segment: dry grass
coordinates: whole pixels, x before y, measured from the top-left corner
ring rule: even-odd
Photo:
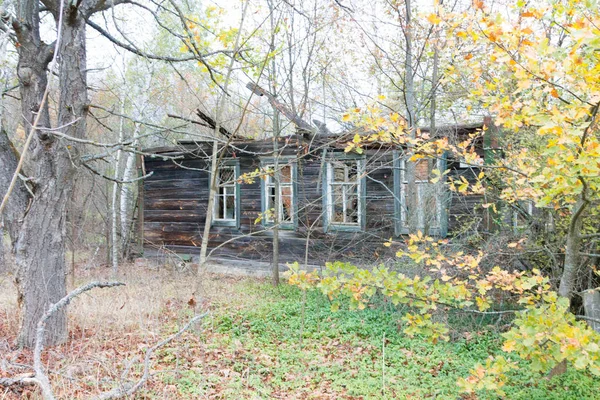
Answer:
[[[130,265],[121,266],[123,272],[117,280],[125,282],[127,286],[108,289],[97,289],[81,296],[69,306],[69,326],[70,338],[68,343],[48,349],[45,353],[45,359],[55,391],[60,398],[70,399],[85,398],[116,386],[124,370],[131,367],[131,374],[135,377],[138,372],[144,349],[176,331],[191,318],[194,307],[189,305],[194,288],[195,278],[191,271],[180,272],[148,265]],[[0,378],[30,371],[31,353],[26,350],[22,351],[14,347],[18,326],[16,303],[16,290],[11,275],[0,276]],[[201,291],[196,308],[216,312],[223,307],[239,307],[248,300],[248,292],[242,297],[236,294],[235,286],[242,278],[204,273]],[[98,280],[110,280],[110,268],[78,271],[76,285]],[[39,398],[34,391],[4,391],[0,390],[0,399]],[[198,336],[190,332],[182,340],[197,340]],[[161,398],[178,398],[174,394],[170,396],[168,386]],[[210,324],[210,318],[204,322]]]

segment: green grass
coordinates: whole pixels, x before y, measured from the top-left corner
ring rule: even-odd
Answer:
[[[497,395],[486,393],[462,397],[456,382],[459,377],[466,377],[477,362],[484,363],[489,356],[499,352],[501,338],[480,325],[472,327],[478,329],[455,340],[434,345],[417,338],[410,338],[403,334],[398,323],[402,314],[385,306],[358,311],[342,310],[332,313],[327,299],[317,293],[307,293],[303,318],[302,293],[297,289],[284,285],[276,289],[267,284],[246,281],[236,285],[239,295],[248,297],[248,302],[241,307],[223,307],[214,313],[205,334],[199,339],[205,343],[207,356],[199,368],[186,371],[173,381],[182,397],[192,398],[213,393],[219,398],[345,398],[452,399],[463,398],[496,399]],[[599,397],[600,382],[587,374],[572,370],[551,380],[528,371],[526,363],[521,363],[520,368],[510,374],[510,383],[504,388],[507,399],[594,399]],[[385,341],[385,360],[382,354]]]

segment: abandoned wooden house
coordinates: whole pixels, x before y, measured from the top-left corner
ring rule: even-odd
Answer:
[[[445,236],[459,225],[461,218],[473,218],[474,206],[482,200],[476,196],[459,196],[448,191],[445,185],[431,182],[431,169],[450,170],[449,176],[474,177],[478,170],[457,160],[419,160],[416,166],[416,189],[419,205],[412,210],[406,204],[405,162],[400,149],[380,144],[366,147],[362,154],[344,152],[345,145],[353,137],[315,130],[310,136],[305,132],[290,136],[260,140],[234,139],[225,146],[217,141],[223,153],[216,173],[216,188],[209,241],[209,251],[213,258],[250,261],[270,261],[272,257],[273,206],[279,206],[280,261],[317,264],[330,260],[353,260],[372,261],[380,259],[388,252],[383,242],[407,233],[410,213],[415,213],[419,229],[435,235]],[[211,179],[210,164],[213,140],[201,141],[181,141],[175,146],[149,149],[144,152],[157,155],[144,160],[145,173],[153,173],[143,184],[143,219],[145,248],[150,249],[165,246],[176,252],[195,255],[199,253],[208,208]],[[464,137],[482,129],[483,123],[443,127],[436,130],[448,136]],[[275,164],[279,173],[279,191],[274,182]],[[483,154],[482,139],[477,150]]]

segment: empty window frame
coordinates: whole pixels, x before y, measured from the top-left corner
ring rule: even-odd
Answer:
[[[217,171],[216,190],[213,211],[213,221],[215,225],[237,226],[239,222],[240,206],[240,190],[238,181],[239,175],[239,164],[232,162],[227,162],[219,167]]]
[[[280,228],[287,229],[294,229],[297,222],[297,202],[296,187],[297,163],[282,160],[278,163],[279,177],[279,190],[276,194],[275,167],[275,165],[268,161],[263,161],[263,169],[268,172],[263,181],[263,221],[267,224],[273,224],[276,199],[276,195],[278,196],[278,203]]]
[[[333,159],[326,163],[324,203],[325,202],[326,220],[325,229],[331,228],[338,230],[359,230],[364,229],[365,221],[365,159],[348,158],[346,159]]]

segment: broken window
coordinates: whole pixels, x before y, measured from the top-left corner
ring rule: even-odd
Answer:
[[[291,162],[286,164],[279,164],[279,192],[276,194],[275,175],[275,165],[266,165],[265,168],[268,172],[265,178],[264,185],[264,204],[263,209],[265,222],[273,224],[276,199],[278,195],[279,220],[282,227],[292,227],[295,222],[295,196],[294,183],[295,169],[296,165]]]
[[[364,198],[363,194],[364,186],[364,160],[360,159],[342,159],[330,161],[327,165],[327,172],[326,176],[327,180],[326,195],[327,219],[328,224],[333,227],[362,227],[364,216]]]
[[[395,208],[395,231],[396,235],[412,233],[419,230],[427,235],[434,235],[445,236],[447,232],[448,220],[446,208],[448,204],[447,192],[442,173],[446,168],[446,157],[443,156],[436,160],[420,159],[415,161],[408,161],[396,152],[394,156],[394,186]],[[409,178],[407,172],[407,166],[408,162],[414,162],[414,189],[413,200],[409,202]],[[432,177],[437,178],[432,181]]]
[[[233,165],[224,165],[219,168],[217,172],[217,187],[214,210],[214,221],[234,222],[237,220],[238,210],[238,186],[237,179],[238,177],[237,166]]]

